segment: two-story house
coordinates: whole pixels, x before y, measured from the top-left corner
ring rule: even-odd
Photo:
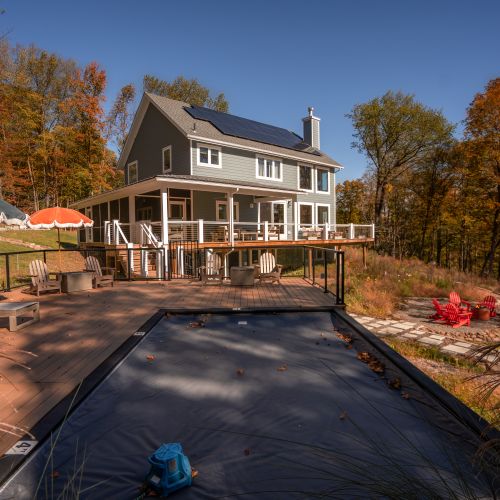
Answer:
[[[336,224],[335,175],[342,166],[320,150],[320,119],[313,114],[313,108],[303,120],[303,137],[285,129],[147,93],[142,98],[119,160],[119,166],[125,172],[125,186],[79,201],[72,205],[94,220],[94,228],[80,232],[80,243],[166,246],[171,241],[196,241],[200,244],[233,247],[252,241],[280,242],[306,239],[340,243],[339,239],[371,238],[373,228]]]

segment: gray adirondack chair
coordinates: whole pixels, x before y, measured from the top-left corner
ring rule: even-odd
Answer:
[[[220,255],[216,253],[207,253],[206,261],[206,265],[199,268],[201,281],[203,285],[210,283],[216,283],[221,284],[223,280],[224,276],[224,267]]]
[[[99,286],[110,285],[114,287],[114,274],[115,268],[101,267],[99,262],[97,258],[93,256],[90,256],[85,259],[85,271],[93,273],[93,285],[95,289]],[[103,274],[103,269],[109,274]]]
[[[259,261],[259,266],[257,266],[258,278],[261,283],[265,282],[269,282],[273,283],[276,282],[280,283],[281,273],[283,265],[276,264],[276,260],[274,255],[269,252],[265,252],[261,254]]]
[[[50,274],[56,274],[54,273],[49,273],[46,263],[40,260],[35,260],[30,262],[29,266],[29,270],[32,283],[31,290],[35,292],[39,296],[40,292],[57,290],[61,294],[61,275],[57,275],[57,279],[50,279]]]

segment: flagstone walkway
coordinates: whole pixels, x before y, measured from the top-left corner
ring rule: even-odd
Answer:
[[[383,320],[375,318],[353,314],[349,314],[366,328],[379,337],[393,337],[403,341],[414,341],[425,345],[437,347],[442,352],[455,356],[467,356],[471,354],[473,350],[485,343],[473,343],[457,340],[450,337],[429,331],[429,328],[421,324],[414,322],[395,320]],[[493,361],[494,355],[486,356],[486,361]]]

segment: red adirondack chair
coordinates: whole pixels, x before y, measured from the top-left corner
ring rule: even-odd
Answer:
[[[469,302],[462,300],[457,292],[452,291],[449,295],[449,302],[452,304],[456,305],[459,309],[461,311],[465,311],[469,312],[471,308],[471,304]]]
[[[490,317],[495,317],[496,315],[496,300],[494,296],[488,295],[483,300],[480,304],[480,306],[487,307],[490,311]]]
[[[446,313],[447,315],[446,322],[454,328],[462,326],[469,326],[472,313],[467,311],[461,310],[453,303],[448,303],[446,306]]]
[[[435,311],[435,313],[428,318],[438,321],[440,320],[445,321],[447,320],[447,314],[445,309],[444,309],[436,298],[433,298],[432,301]]]

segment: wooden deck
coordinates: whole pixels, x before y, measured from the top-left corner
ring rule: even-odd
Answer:
[[[117,283],[114,288],[105,288],[72,294],[52,295],[46,294],[35,300],[40,300],[41,321],[16,332],[8,332],[6,318],[0,325],[0,351],[19,362],[26,364],[29,370],[4,357],[0,357],[0,457],[53,407],[72,391],[78,384],[108,357],[150,317],[160,308],[174,308],[190,310],[213,308],[277,308],[284,307],[303,308],[334,305],[334,298],[300,278],[284,278],[281,285],[263,285],[250,288],[211,285],[203,287],[198,283],[179,282]],[[32,296],[17,290],[6,294],[8,301],[33,300]],[[36,358],[16,351],[22,350],[34,353]]]

